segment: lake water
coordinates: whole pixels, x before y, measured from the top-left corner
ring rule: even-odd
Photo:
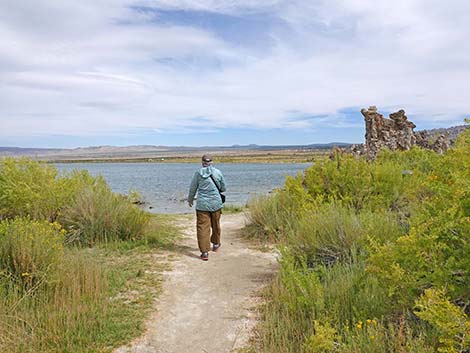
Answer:
[[[140,193],[146,202],[146,206],[151,212],[160,213],[186,213],[194,211],[182,200],[186,199],[191,179],[195,172],[200,168],[200,164],[176,163],[69,163],[56,164],[59,170],[70,171],[74,169],[86,169],[93,175],[102,175],[109,184],[113,191],[120,193],[127,193],[132,190]],[[257,194],[266,194],[275,188],[283,186],[286,175],[294,176],[304,171],[310,164],[305,163],[295,164],[220,164],[214,165],[222,171],[226,180],[227,188],[227,205],[244,205],[252,197]]]

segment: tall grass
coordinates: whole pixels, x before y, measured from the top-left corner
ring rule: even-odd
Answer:
[[[248,216],[249,224],[247,230],[249,235],[267,240],[276,241],[285,235],[288,231],[294,227],[299,217],[299,209],[296,205],[296,201],[294,197],[286,193],[280,193],[275,196],[277,197],[260,196],[253,198],[248,204],[249,211]]]
[[[149,215],[137,207],[126,200],[123,196],[112,193],[107,185],[102,180],[93,187],[89,187],[82,190],[75,198],[74,202],[64,207],[59,218],[60,223],[64,225],[68,231],[67,241],[72,242],[77,242],[81,244],[90,245],[102,242],[136,239],[144,235],[149,219]]]
[[[93,330],[98,329],[106,309],[104,305],[107,282],[102,267],[91,258],[82,255],[75,251],[62,248],[63,235],[55,225],[37,221],[33,222],[26,219],[16,219],[12,221],[3,221],[0,225],[0,270],[1,276],[0,283],[0,352],[25,352],[76,351],[80,346],[77,342],[81,336],[94,334]]]
[[[52,224],[45,221],[31,221],[25,218],[17,218],[10,221],[7,220],[0,222],[0,268],[5,276],[15,282],[30,286],[39,281],[44,277],[49,275],[51,272],[55,272],[63,254],[63,241],[64,235],[57,223]]]
[[[282,265],[282,274],[266,289],[266,303],[262,311],[262,319],[257,329],[259,339],[252,352],[272,353],[352,352],[356,353],[369,352],[392,352],[396,353],[407,352],[435,352],[417,328],[411,328],[404,320],[397,323],[377,320],[386,310],[383,303],[387,301],[387,296],[376,280],[366,277],[359,267],[338,265],[324,278],[316,272]]]
[[[61,264],[60,269],[53,278],[47,278],[35,288],[25,291],[20,288],[4,283],[0,291],[0,350],[5,353],[42,352],[84,352],[97,351],[99,347],[93,344],[100,332],[109,324],[106,319],[106,293],[107,281],[102,267],[92,258],[67,252],[67,257]]]

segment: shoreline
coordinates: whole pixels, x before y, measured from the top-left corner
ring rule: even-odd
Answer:
[[[313,162],[318,158],[323,158],[328,155],[329,151],[319,151],[317,152],[303,152],[276,154],[257,154],[236,156],[218,155],[213,156],[214,162],[218,164],[227,163],[239,164],[246,163],[283,163],[287,164],[304,163],[309,163]],[[200,163],[200,156],[163,156],[161,157],[121,157],[111,158],[107,157],[87,158],[40,158],[43,162],[48,163],[121,163],[165,163],[169,164],[174,163],[178,163],[195,164]]]
[[[46,163],[196,163],[200,163],[200,153],[191,152],[185,154],[181,152],[177,153],[153,153],[149,154],[145,153],[141,154],[103,153],[77,154],[24,154],[0,155],[0,159],[11,158],[29,158]],[[239,151],[231,151],[229,152],[217,151],[212,152],[213,161],[218,164],[223,163],[285,163],[289,164],[298,163],[309,163],[314,161],[319,158],[323,158],[330,153],[330,149],[289,149],[291,150]]]

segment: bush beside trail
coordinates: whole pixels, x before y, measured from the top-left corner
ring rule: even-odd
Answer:
[[[143,274],[144,269],[148,267],[152,258],[145,253],[152,247],[166,245],[175,233],[173,227],[141,210],[126,197],[113,193],[102,177],[93,177],[86,172],[59,173],[54,166],[27,159],[14,159],[8,158],[0,161],[0,351],[5,353],[62,352],[98,352],[110,351],[112,347],[123,343],[139,332],[145,312],[151,305],[155,289],[155,278]],[[125,294],[131,289],[136,301],[130,306]]]
[[[284,187],[271,197],[254,200],[250,206],[250,235],[276,241],[282,250],[280,275],[266,292],[267,303],[263,311],[263,319],[259,327],[259,340],[256,351],[267,352],[470,352],[470,346],[470,227],[470,131],[465,131],[459,138],[455,147],[443,155],[416,148],[406,152],[383,151],[374,162],[338,154],[334,160],[321,160],[296,178],[288,178]]]
[[[125,196],[114,194],[102,177],[93,177],[86,171],[75,171],[68,174],[60,174],[54,166],[27,159],[9,159],[0,162],[0,218],[29,217],[33,219],[46,220],[51,222],[58,221],[67,229],[66,236],[68,242],[77,242],[83,245],[91,245],[96,243],[137,238],[144,235],[150,218],[145,212],[127,200]]]

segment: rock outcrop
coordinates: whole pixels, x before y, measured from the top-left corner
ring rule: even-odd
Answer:
[[[390,115],[390,119],[384,118],[382,114],[378,113],[376,106],[372,106],[367,109],[362,109],[361,112],[364,117],[366,126],[365,145],[364,147],[365,153],[370,159],[374,159],[379,151],[386,147],[392,150],[408,150],[415,144],[416,140],[413,129],[417,126],[408,120],[403,109]]]
[[[431,134],[425,130],[421,131],[415,133],[416,141],[416,145],[424,148],[433,150],[438,153],[442,154],[448,150],[452,142],[448,134]]]
[[[415,145],[425,148],[432,149],[439,153],[443,153],[449,148],[450,142],[446,135],[431,136],[425,132],[414,132],[415,124],[408,120],[404,110],[389,114],[389,118],[384,118],[382,114],[378,113],[376,106],[372,106],[367,109],[362,109],[361,112],[365,120],[366,129],[365,142],[363,152],[369,159],[375,159],[379,151],[385,147],[393,151],[398,150],[404,151],[409,150]],[[360,148],[355,148],[354,154],[358,154]]]

